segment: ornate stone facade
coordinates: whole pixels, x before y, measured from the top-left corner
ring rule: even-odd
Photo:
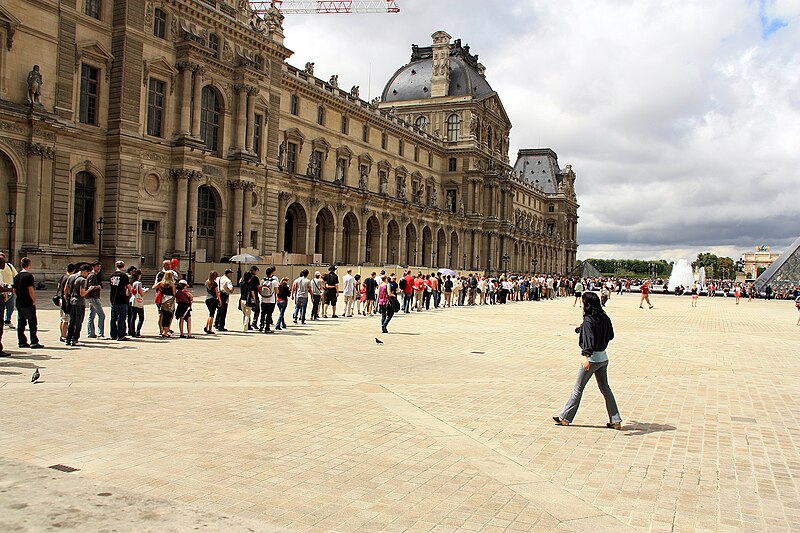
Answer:
[[[576,249],[577,206],[572,168],[559,169],[553,152],[546,153],[553,187],[542,187],[508,164],[510,122],[497,95],[483,78],[485,69],[466,47],[443,32],[434,33],[432,48],[413,47],[411,66],[429,61],[431,78],[422,97],[394,97],[397,78],[391,79],[381,100],[361,101],[358,88],[340,89],[337,75],[326,81],[313,76],[313,62],[300,69],[285,63],[291,52],[283,46],[282,17],[275,13],[263,21],[239,1],[138,0],[98,2],[42,0],[35,3],[12,0],[0,6],[0,186],[0,210],[16,209],[17,219],[10,245],[16,252],[36,257],[41,268],[56,273],[69,261],[120,258],[155,269],[163,257],[186,256],[190,247],[199,261],[217,261],[242,249],[261,254],[287,253],[310,260],[355,264],[405,264],[473,269],[564,272],[573,267]],[[467,98],[452,91],[463,79],[476,89]],[[8,236],[0,231],[0,249],[9,248]],[[102,252],[96,220],[103,216]],[[39,65],[34,86],[28,80],[34,64]],[[463,70],[446,69],[448,58]]]

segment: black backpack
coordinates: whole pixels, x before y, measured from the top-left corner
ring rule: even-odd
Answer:
[[[399,281],[399,289],[404,291],[407,285],[406,279],[404,277],[400,277],[402,278]]]

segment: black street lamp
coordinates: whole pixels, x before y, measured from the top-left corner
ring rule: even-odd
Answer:
[[[508,268],[508,264],[510,260],[510,258],[507,253],[502,256],[502,260],[504,265],[504,273],[507,273]]]
[[[14,224],[15,224],[16,214],[14,209],[9,209],[6,213],[8,225],[8,245],[9,251],[8,262],[13,264],[13,252],[12,239]]]
[[[189,287],[193,287],[193,272],[192,265],[193,259],[192,248],[193,238],[195,233],[195,229],[190,225],[188,229],[188,247],[189,263],[187,271],[187,280]]]
[[[103,217],[99,217],[99,218],[96,222],[98,229],[99,238],[98,247],[98,260],[102,263],[102,245],[103,235],[104,221]]]
[[[238,249],[238,254],[241,255],[241,250],[243,243],[243,234],[241,230],[240,229],[237,233]],[[238,260],[237,263],[237,279],[241,281],[241,264]]]
[[[466,260],[467,256],[464,252],[463,257],[463,263],[462,270],[466,270]]]
[[[418,251],[416,247],[415,247],[413,251],[413,265],[416,266],[417,262],[417,253]]]
[[[435,268],[436,266],[436,252],[435,250],[431,252],[432,258],[432,268]]]
[[[480,255],[477,255],[476,258],[476,270],[480,270],[481,266],[480,259]]]

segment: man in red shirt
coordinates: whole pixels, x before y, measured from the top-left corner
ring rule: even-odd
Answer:
[[[426,284],[423,274],[420,272],[417,277],[414,281],[414,303],[415,309],[419,312],[421,312],[423,304],[423,296]]]
[[[404,301],[403,302],[403,309],[405,313],[409,313],[411,308],[412,298],[413,300],[414,282],[414,278],[411,274],[411,270],[408,270],[403,278],[405,282],[405,286],[402,288]]]

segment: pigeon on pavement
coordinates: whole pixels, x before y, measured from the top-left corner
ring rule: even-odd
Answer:
[[[383,344],[383,341],[379,340],[381,339],[375,338],[375,342],[378,344]]]
[[[36,383],[40,377],[40,373],[38,367],[37,367],[34,372],[32,376],[31,381],[32,383]]]

